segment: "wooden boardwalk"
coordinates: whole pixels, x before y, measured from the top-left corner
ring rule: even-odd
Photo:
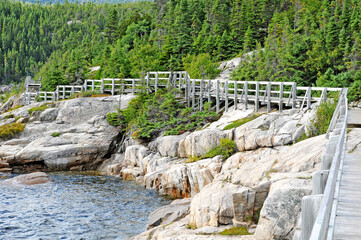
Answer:
[[[339,191],[338,203],[336,212],[336,216],[334,234],[334,239],[342,240],[347,239],[361,239],[361,189],[360,185],[361,181],[361,155],[353,153],[346,153],[344,158],[341,181]]]
[[[361,139],[357,139],[357,136],[361,132],[357,128],[357,135],[354,134],[353,139],[348,138],[346,145],[346,149],[344,158],[341,164],[342,171],[338,194],[338,200],[337,205],[333,239],[341,240],[346,239],[361,239],[361,189],[360,185],[361,181],[361,158],[360,147]],[[361,109],[350,109],[348,113],[347,125],[353,127],[361,127]],[[353,129],[350,134],[354,133],[355,129]],[[357,141],[355,143],[355,136]]]

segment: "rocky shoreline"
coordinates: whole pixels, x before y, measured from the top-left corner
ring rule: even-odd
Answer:
[[[58,102],[51,104],[43,111],[29,113],[29,109],[43,104],[37,103],[11,111],[0,115],[0,126],[14,122],[27,123],[23,133],[16,138],[0,142],[0,167],[6,171],[19,172],[73,170],[98,170],[107,175],[119,176],[126,180],[136,180],[148,188],[182,200],[176,200],[170,205],[156,211],[149,217],[148,230],[132,239],[230,239],[234,237],[218,235],[222,230],[236,226],[242,226],[255,235],[243,236],[237,239],[292,239],[297,224],[302,196],[311,194],[311,180],[312,172],[319,168],[320,160],[326,141],[323,135],[295,143],[306,132],[313,111],[286,110],[282,113],[276,112],[261,115],[256,119],[238,127],[228,130],[223,130],[225,126],[238,119],[244,118],[252,114],[252,107],[248,110],[242,108],[224,113],[220,119],[201,130],[176,136],[162,136],[147,144],[142,144],[138,140],[122,135],[118,129],[107,124],[105,114],[116,110],[119,100],[118,96],[97,98],[81,98]],[[212,148],[218,146],[224,137],[235,141],[238,152],[225,160],[218,156],[186,164],[188,157],[203,155]],[[122,97],[122,108],[126,107],[132,95]]]

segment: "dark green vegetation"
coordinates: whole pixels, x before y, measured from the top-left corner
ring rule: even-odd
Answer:
[[[15,136],[15,135],[20,133],[24,131],[25,125],[20,123],[10,123],[12,124],[7,124],[0,126],[0,139],[9,139]]]
[[[337,99],[333,99],[321,103],[317,108],[315,116],[311,121],[311,127],[310,132],[311,136],[315,136],[319,135],[324,134],[327,132],[329,126],[334,112],[337,105],[338,101]]]
[[[201,127],[207,123],[218,119],[219,116],[209,108],[210,104],[206,103],[203,111],[193,112],[192,113],[191,108],[186,107],[184,103],[179,102],[176,97],[178,89],[174,89],[169,91],[161,90],[152,94],[142,93],[130,101],[127,109],[112,113],[107,114],[108,123],[114,126],[119,126],[125,131],[131,132],[134,137],[147,141],[151,140],[160,135],[176,135],[181,134],[186,131],[191,131]]]
[[[226,229],[219,233],[221,235],[251,235],[248,231],[246,227],[234,227],[232,228]]]
[[[233,140],[227,139],[221,139],[220,141],[220,145],[215,147],[211,149],[205,154],[202,156],[193,156],[189,158],[186,162],[186,163],[190,163],[195,162],[199,160],[208,158],[212,158],[216,156],[221,155],[224,160],[225,160],[230,157],[230,156],[236,152],[236,146]]]
[[[361,0],[342,0],[338,1],[324,0],[233,0],[162,0],[116,4],[98,4],[90,2],[82,4],[70,3],[48,5],[32,4],[3,0],[0,4],[0,78],[3,83],[21,79],[28,72],[36,77],[43,76],[43,90],[53,90],[56,84],[64,84],[87,78],[118,77],[140,77],[150,70],[188,70],[193,78],[211,78],[217,74],[216,65],[221,61],[237,56],[248,58],[234,74],[234,78],[240,80],[295,81],[300,85],[311,86],[350,87],[349,96],[353,100],[361,97],[361,9]],[[90,72],[89,67],[100,66],[100,71]],[[253,54],[243,55],[254,50]]]
[[[60,3],[67,3],[65,2],[72,3],[85,3],[89,2],[100,3],[120,3],[127,2],[130,0],[16,0],[18,1],[34,3],[39,3],[39,2],[43,4],[47,4],[47,3],[51,4]]]

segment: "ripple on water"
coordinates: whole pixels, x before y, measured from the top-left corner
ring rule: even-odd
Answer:
[[[146,223],[148,215],[157,208],[170,202],[155,192],[145,189],[134,182],[124,181],[114,177],[96,176],[61,172],[48,174],[54,179],[54,183],[33,186],[13,187],[0,187],[0,240],[25,239],[40,239],[44,240],[63,239],[84,239],[89,240],[102,239],[125,239],[146,230]]]

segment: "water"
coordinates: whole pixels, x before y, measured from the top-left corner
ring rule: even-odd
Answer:
[[[53,183],[32,186],[10,187],[0,186],[0,240],[25,239],[43,240],[66,239],[77,240],[110,239],[125,239],[138,234],[146,229],[147,217],[155,209],[170,202],[153,191],[147,190],[135,182],[125,181],[112,177],[87,175],[61,172],[48,174],[54,179]]]

